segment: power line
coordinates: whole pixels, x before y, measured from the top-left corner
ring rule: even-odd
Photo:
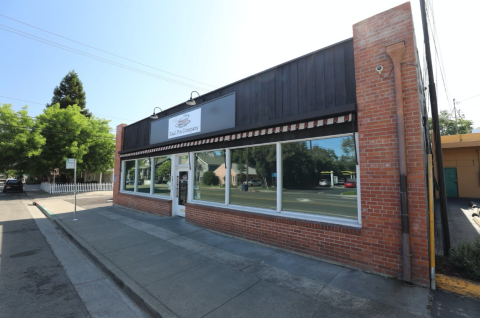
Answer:
[[[4,15],[0,14],[3,17],[17,22],[28,26],[49,34],[59,37],[78,44],[82,45],[101,52],[120,58],[134,63],[154,69],[158,71],[162,72],[192,81],[197,83],[202,84],[216,88],[216,87],[207,83],[202,82],[198,81],[170,72],[151,66],[131,59],[123,57],[119,55],[103,50],[81,42],[72,39],[43,29],[21,21]]]
[[[439,56],[439,51],[437,47],[438,35],[436,28],[434,16],[433,7],[430,1],[428,1],[429,7],[431,14],[428,12],[426,7],[426,15],[431,19],[427,19],[428,22],[432,31],[432,35],[435,51],[436,59],[440,69],[440,73],[446,95],[447,100],[447,104],[449,107],[452,112],[452,108],[450,105],[450,99],[448,91],[448,87],[446,82],[446,78],[444,69],[443,60],[441,54],[441,52]],[[432,20],[431,22],[429,21]]]
[[[42,128],[34,127],[22,126],[16,125],[4,124],[0,123],[0,126],[9,127],[16,129],[26,130],[31,131],[39,130],[41,133],[54,134],[58,135],[60,132],[62,135],[75,136],[73,137],[81,136],[85,136],[88,138],[99,138],[115,140],[115,138],[106,136],[98,135],[75,134],[74,134],[67,132],[69,131],[55,130]]]
[[[15,98],[4,96],[0,96],[0,98],[4,98],[9,99],[21,101],[44,106],[46,104],[42,103],[29,101]],[[111,116],[103,115],[95,113],[91,113],[98,116],[102,116],[112,118],[129,121],[132,122],[132,120],[128,119],[115,117]]]
[[[162,80],[183,86],[204,91],[208,91],[208,89],[179,81],[175,80],[152,73],[123,64],[107,59],[85,52],[51,41],[16,29],[0,24],[0,29],[33,40],[64,50],[96,60],[125,69],[138,73]]]
[[[476,97],[479,96],[480,96],[480,94],[478,94],[473,96],[472,96],[466,99],[459,101],[458,103],[464,102],[471,99]]]

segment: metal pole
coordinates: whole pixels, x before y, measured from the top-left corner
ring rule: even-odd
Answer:
[[[435,157],[436,161],[440,200],[441,218],[443,236],[443,249],[445,257],[449,255],[450,245],[450,238],[448,216],[446,193],[443,164],[443,156],[442,152],[440,132],[438,114],[437,99],[433,73],[428,29],[426,17],[425,4],[425,0],[420,1],[424,35],[429,83],[429,90],[432,112],[432,118],[434,138],[435,148]]]
[[[76,192],[77,188],[76,179],[77,163],[77,159],[73,159],[75,160],[74,171],[74,216],[73,221],[77,221],[76,216]]]
[[[433,177],[433,169],[432,154],[428,154],[428,191],[429,213],[429,221],[430,255],[430,275],[431,289],[434,290],[436,289],[435,278],[435,251],[434,228],[434,200]]]
[[[455,123],[456,133],[458,136],[458,123],[457,118],[456,103],[454,98],[453,100],[454,109],[455,117]]]

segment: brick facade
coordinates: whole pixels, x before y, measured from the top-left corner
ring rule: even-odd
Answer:
[[[330,260],[339,263],[388,276],[398,277],[402,276],[399,171],[394,76],[383,80],[375,71],[376,66],[383,65],[385,70],[381,76],[388,76],[392,63],[385,51],[385,46],[404,40],[406,47],[403,61],[402,76],[405,120],[411,243],[412,249],[412,281],[421,285],[429,285],[429,269],[427,223],[427,205],[422,128],[422,120],[416,64],[413,24],[410,4],[406,3],[353,25],[358,117],[359,163],[360,167],[362,230],[300,220],[213,208],[196,205],[186,205],[186,221],[218,231]]]
[[[408,202],[410,218],[410,232],[412,252],[412,282],[422,285],[429,285],[429,264],[428,253],[426,171],[422,119],[423,109],[421,103],[423,97],[419,93],[419,82],[413,24],[410,3],[406,3],[353,25],[356,87],[358,113],[358,132],[362,227],[358,228],[277,216],[232,210],[227,208],[215,208],[187,203],[185,214],[187,221],[206,228],[306,254],[387,276],[402,277],[402,237],[400,213],[399,168],[394,76],[388,77],[393,64],[385,51],[385,46],[404,40],[406,48],[401,69],[404,101],[405,126],[408,184]],[[162,215],[171,215],[171,201],[162,200],[118,193],[120,182],[120,159],[117,152],[122,149],[123,127],[118,126],[115,165],[114,204]],[[374,70],[379,64],[385,69],[381,78]]]
[[[151,197],[144,197],[137,195],[118,193],[116,197],[113,202],[116,206],[117,205],[125,207],[140,211],[162,216],[172,216],[172,201],[170,200],[159,199]]]
[[[143,197],[138,195],[123,194],[119,192],[121,184],[121,162],[119,152],[123,147],[123,136],[125,124],[119,124],[116,129],[116,148],[114,162],[114,174],[115,178],[113,186],[113,204],[153,214],[164,216],[172,216],[172,204],[171,200],[167,200],[147,197]]]

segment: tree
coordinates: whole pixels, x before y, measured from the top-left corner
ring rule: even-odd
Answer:
[[[203,184],[208,185],[218,185],[219,183],[219,178],[215,174],[213,171],[206,171],[205,173],[204,171],[202,178]]]
[[[163,162],[162,162],[160,166],[157,168],[156,173],[160,178],[161,181],[170,180],[171,168],[171,160],[167,160]]]
[[[88,153],[85,154],[83,158],[83,164],[80,165],[80,169],[103,173],[114,167],[114,161],[115,145],[113,141],[114,135],[109,132],[110,129],[108,120],[97,118],[93,116],[89,118],[89,126],[87,130],[91,137],[86,141],[89,145],[88,149]]]
[[[51,103],[46,106],[50,107],[53,105],[58,103],[61,109],[64,109],[72,105],[76,105],[80,107],[83,115],[87,117],[91,117],[93,115],[86,108],[86,95],[83,89],[83,85],[79,78],[77,73],[73,69],[63,78],[59,86],[55,86],[54,93]]]
[[[21,174],[30,170],[32,165],[30,158],[40,155],[42,151],[42,147],[45,145],[46,139],[36,127],[34,119],[28,116],[28,107],[26,106],[21,110],[16,112],[12,110],[12,105],[8,104],[2,104],[0,108],[0,171],[7,170],[14,170],[17,174]]]
[[[65,170],[65,161],[68,157],[77,159],[77,169],[81,171],[87,169],[91,171],[104,172],[113,167],[114,147],[114,136],[108,132],[108,121],[100,119],[94,117],[88,118],[82,115],[80,107],[75,105],[61,109],[59,103],[45,109],[43,114],[37,116],[36,128],[40,130],[46,141],[40,154],[32,158],[32,172],[43,175],[54,168],[59,168],[61,173],[73,175],[73,170]]]
[[[465,115],[458,111],[457,119],[458,125],[456,125],[455,119],[448,110],[441,110],[439,116],[440,136],[449,135],[457,135],[457,126],[458,128],[458,134],[464,134],[471,133],[473,126],[473,121],[465,119]],[[433,131],[433,126],[432,119],[430,118],[428,119],[429,129]]]

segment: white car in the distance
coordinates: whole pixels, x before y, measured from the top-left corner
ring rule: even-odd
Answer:
[[[251,180],[247,182],[248,186],[260,186],[262,185],[260,181],[256,180]]]
[[[323,187],[329,187],[331,186],[331,182],[329,180],[325,179],[321,179],[319,182],[319,185]]]

